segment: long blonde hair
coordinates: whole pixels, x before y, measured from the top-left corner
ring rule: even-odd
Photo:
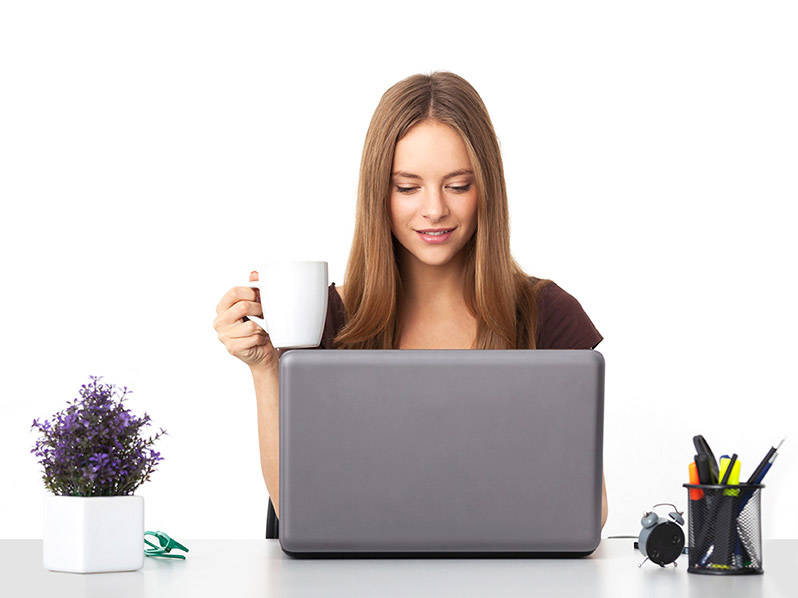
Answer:
[[[333,347],[340,349],[397,349],[399,340],[398,304],[404,290],[396,258],[398,241],[392,236],[389,203],[391,174],[396,143],[416,124],[431,119],[448,125],[461,135],[471,163],[478,195],[477,229],[465,246],[465,302],[478,324],[474,349],[535,349],[539,310],[536,298],[541,287],[550,281],[527,276],[513,258],[510,251],[508,203],[499,144],[486,108],[476,90],[463,78],[453,73],[437,71],[428,75],[416,74],[399,81],[384,93],[373,115],[366,135],[361,161],[354,235],[346,270],[343,299],[349,318],[333,341]]]

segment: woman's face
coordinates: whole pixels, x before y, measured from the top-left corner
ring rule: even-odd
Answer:
[[[419,260],[430,265],[442,265],[450,261],[466,244],[477,228],[477,192],[469,158],[460,135],[449,126],[432,119],[415,125],[395,146],[390,197],[391,231],[405,249]],[[445,240],[437,243],[428,242],[416,230],[439,229],[454,229]]]

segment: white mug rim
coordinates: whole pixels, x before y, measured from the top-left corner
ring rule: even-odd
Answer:
[[[281,264],[294,264],[298,263],[309,264],[326,264],[329,262],[322,260],[271,260],[262,262],[258,265],[264,266],[268,265]]]

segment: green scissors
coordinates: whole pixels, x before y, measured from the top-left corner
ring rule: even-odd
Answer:
[[[145,531],[144,535],[151,535],[157,537],[160,546],[156,546],[155,544],[144,538],[145,543],[153,548],[144,549],[145,556],[171,558],[185,559],[185,556],[181,554],[168,554],[173,548],[188,552],[189,549],[172,538],[165,533],[160,531]]]

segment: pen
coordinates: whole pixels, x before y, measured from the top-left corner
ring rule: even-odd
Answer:
[[[745,560],[749,563],[755,560],[754,553],[755,545],[748,536],[747,532],[744,526],[740,525],[739,518],[756,489],[746,489],[743,494],[740,504],[737,510],[737,520],[738,546],[736,546],[736,552],[740,553],[740,558]],[[765,457],[748,479],[748,484],[760,484],[771,467],[778,455],[778,451],[786,438],[785,438],[775,447],[771,447]]]
[[[709,517],[704,529],[704,538],[710,531],[710,526],[714,527],[714,542],[699,561],[699,566],[705,566],[714,553],[720,564],[724,564],[733,558],[737,547],[731,543],[735,519],[738,511],[732,510],[732,503],[727,502],[728,500],[719,495],[713,495],[714,504],[710,505]],[[734,469],[739,472],[738,454],[734,453],[730,459],[727,455],[721,455],[719,467],[720,484],[726,486],[729,482],[730,478],[734,479],[733,474]],[[723,495],[735,495],[739,490],[723,490]]]
[[[771,467],[778,455],[778,450],[786,439],[785,437],[775,448],[771,447],[766,456],[749,478],[748,484],[760,484]],[[747,504],[753,494],[754,490],[749,488],[745,493],[738,510],[738,513],[741,513]]]
[[[734,546],[731,557],[733,563],[739,567],[743,566],[744,561],[751,561],[749,554],[742,544],[741,539],[741,535],[746,534],[744,526],[740,525],[739,518],[740,511],[736,503],[736,499],[724,499],[732,501],[730,508],[731,524],[730,534],[734,541]],[[735,453],[727,466],[727,474],[729,484],[735,486],[739,485],[739,475],[741,464]],[[737,497],[740,493],[739,487],[734,489],[724,490],[724,495]]]
[[[725,470],[721,484],[725,485],[729,484],[736,485],[739,479],[739,470],[740,464],[738,461],[738,456],[735,452],[726,465]],[[731,489],[729,490],[724,490],[724,495],[728,495],[731,496],[739,494],[739,489]],[[732,471],[736,468],[736,472]]]
[[[767,473],[771,467],[779,453],[774,453],[773,455],[763,469],[756,482],[757,483],[761,483]]]
[[[736,562],[735,522],[736,518],[736,511],[732,498],[726,498],[733,494],[734,490],[722,490],[716,498],[715,507],[709,521],[714,528],[714,549],[711,553],[713,564],[727,566],[731,563]],[[719,472],[721,485],[728,485],[733,478],[732,474],[736,465],[738,471],[737,459],[738,455],[734,453],[730,459],[727,455],[721,455]],[[702,561],[707,562],[709,555],[708,553]]]
[[[774,456],[783,443],[786,438],[785,438],[775,447],[771,447],[763,459],[754,471],[749,478],[747,483],[751,484],[754,483],[759,483],[774,460]]]
[[[732,459],[737,462],[737,453],[735,453],[731,460],[728,455],[721,455],[720,460],[720,482],[718,482],[722,487],[729,483],[729,476],[731,473],[731,467]]]

